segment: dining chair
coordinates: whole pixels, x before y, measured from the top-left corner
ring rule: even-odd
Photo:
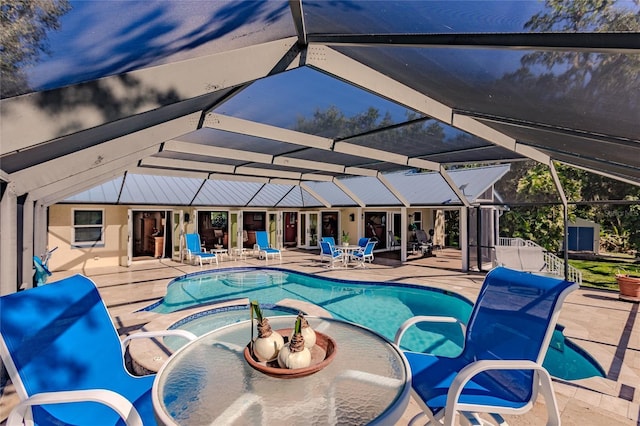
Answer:
[[[329,267],[333,268],[336,263],[344,263],[344,253],[340,250],[334,246],[332,246],[326,241],[320,241],[321,253],[321,263],[326,257],[329,261]]]
[[[418,316],[406,320],[397,331],[394,342],[402,348],[402,336],[415,325],[422,322],[459,323],[465,335],[463,351],[457,356],[452,358],[406,350],[405,355],[410,365],[412,374],[412,394],[424,412],[411,419],[411,425],[424,413],[433,424],[453,425],[457,413],[473,424],[482,424],[477,413],[489,413],[498,422],[503,421],[501,414],[521,414],[531,410],[539,392],[543,394],[548,415],[548,425],[560,425],[558,408],[550,376],[542,364],[558,318],[562,304],[567,295],[579,286],[575,283],[551,277],[545,277],[498,266],[487,274],[465,330],[464,326],[458,319],[449,317]]]
[[[330,237],[330,236],[328,237],[323,237],[322,236],[321,241],[325,241],[329,243],[332,246],[336,246],[334,237]]]
[[[352,258],[358,262],[358,266],[365,267],[365,262],[373,263],[374,257],[373,251],[377,242],[375,241],[369,241],[365,247],[351,254]]]
[[[78,274],[50,284],[0,297],[0,356],[20,401],[9,413],[6,425],[121,425],[155,425],[151,396],[152,385],[155,375],[133,376],[125,367],[124,354],[128,341],[134,338],[154,338],[167,335],[180,336],[192,341],[197,337],[186,330],[170,330],[134,333],[121,341],[95,284],[88,278]]]

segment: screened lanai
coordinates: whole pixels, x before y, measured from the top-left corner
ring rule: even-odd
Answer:
[[[371,204],[345,185],[349,178],[370,178],[405,208],[416,204],[392,178],[396,172],[433,171],[453,195],[440,201],[468,207],[468,198],[451,171],[466,165],[497,165],[531,158],[554,169],[554,161],[640,186],[639,123],[640,63],[639,10],[636,1],[614,1],[598,7],[588,2],[576,13],[573,2],[509,1],[265,1],[118,1],[112,2],[51,1],[51,9],[31,15],[44,36],[32,57],[14,56],[31,40],[26,36],[5,42],[2,73],[0,179],[2,187],[0,257],[2,293],[14,292],[20,271],[31,273],[32,255],[45,249],[47,207],[131,174],[196,180],[202,187],[225,182],[304,191],[321,204],[331,204],[313,189],[327,184],[342,192],[343,202],[363,206]],[[20,31],[26,12],[10,8],[3,10],[3,21]],[[176,196],[172,204],[193,203],[193,198]]]

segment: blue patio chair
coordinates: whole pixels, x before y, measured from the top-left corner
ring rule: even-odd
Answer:
[[[578,287],[576,283],[498,267],[487,274],[466,328],[463,351],[457,357],[453,358],[414,352],[405,352],[412,371],[412,394],[424,412],[415,417],[426,414],[432,423],[453,425],[456,413],[463,415],[472,423],[479,420],[477,412],[490,413],[499,423],[502,419],[501,414],[521,414],[532,408],[539,391],[543,394],[548,412],[548,425],[560,425],[559,414],[550,376],[542,365],[563,301],[567,295]],[[444,317],[418,316],[405,321],[398,330],[395,337],[395,343],[400,345],[402,337],[409,327],[423,321],[456,323],[456,318]]]
[[[260,255],[264,255],[267,262],[270,255],[274,260],[277,255],[281,261],[282,260],[281,255],[281,251],[277,249],[271,247],[268,239],[268,235],[266,231],[256,231],[256,247],[258,250]]]
[[[129,374],[124,365],[123,355],[128,339],[121,342],[105,305],[93,281],[81,275],[76,275],[47,285],[0,297],[0,354],[20,401],[9,414],[6,424],[69,425],[120,425],[126,422],[130,425],[155,425],[151,396],[154,375],[139,377]],[[129,338],[168,335],[181,336],[193,341],[197,336],[183,330],[133,333]]]
[[[352,259],[356,260],[360,264],[357,266],[365,267],[365,262],[373,263],[374,257],[373,251],[377,241],[369,241],[364,248],[357,251],[352,254]]]
[[[367,243],[369,242],[370,238],[365,237],[358,239],[358,245],[363,248],[366,247]]]
[[[335,246],[335,241],[334,237],[330,237],[330,236],[328,237],[323,237],[322,236],[321,241],[325,241],[329,243],[331,246]]]
[[[344,259],[342,251],[331,245],[326,241],[320,241],[321,253],[321,263],[326,257],[329,261],[329,266],[333,268],[335,265],[335,263],[343,263]]]
[[[203,260],[209,261],[210,266],[215,259],[216,265],[218,265],[218,259],[214,253],[207,253],[206,251],[202,251],[201,244],[200,236],[196,233],[197,234],[185,234],[185,239],[187,254],[188,261],[192,264],[194,260],[198,260],[201,267],[203,266]]]

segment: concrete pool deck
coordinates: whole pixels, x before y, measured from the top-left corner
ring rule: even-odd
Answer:
[[[593,378],[569,382],[554,380],[554,387],[564,425],[640,425],[640,324],[639,305],[618,300],[617,293],[588,289],[579,289],[568,297],[561,312],[559,323],[565,326],[564,334],[594,357],[607,373],[607,378]],[[484,273],[461,273],[459,251],[446,249],[436,252],[437,257],[425,258],[413,257],[404,263],[380,256],[366,269],[327,268],[327,263],[320,263],[317,251],[284,250],[282,262],[270,260],[267,266],[280,267],[311,274],[343,279],[402,282],[425,285],[454,291],[474,301],[484,277]],[[163,259],[139,262],[128,268],[89,269],[84,273],[95,281],[121,336],[137,331],[163,315],[149,312],[135,312],[164,296],[168,282],[174,278],[188,273],[217,268],[207,265],[203,268]],[[520,416],[506,416],[510,425],[537,425],[546,423],[546,410],[541,396],[532,411]],[[3,388],[3,394],[0,400],[0,422],[4,422],[11,408],[18,400],[9,382]],[[218,268],[245,266],[265,266],[265,261],[250,257],[240,261],[224,260]],[[406,425],[413,416],[420,411],[415,402],[411,401],[403,417],[396,425]],[[50,282],[72,275],[78,271],[53,272]]]

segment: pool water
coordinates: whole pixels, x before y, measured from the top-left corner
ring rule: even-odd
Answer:
[[[472,310],[472,302],[457,294],[439,289],[407,284],[351,281],[323,278],[276,268],[231,268],[223,270],[190,274],[173,280],[168,286],[166,295],[161,301],[145,309],[160,313],[168,313],[196,306],[243,298],[259,301],[266,316],[296,314],[296,310],[276,305],[283,299],[294,299],[312,303],[325,309],[337,318],[363,325],[393,340],[396,331],[405,320],[416,315],[452,316],[466,323]],[[544,364],[551,375],[568,380],[572,380],[605,375],[603,370],[593,358],[563,335],[560,325],[554,333]],[[431,323],[409,328],[402,341],[402,349],[436,354],[446,356],[455,356],[462,351],[463,337],[459,324],[435,324]],[[172,327],[186,329],[200,335],[228,324],[250,319],[248,306],[214,309],[185,318]]]

